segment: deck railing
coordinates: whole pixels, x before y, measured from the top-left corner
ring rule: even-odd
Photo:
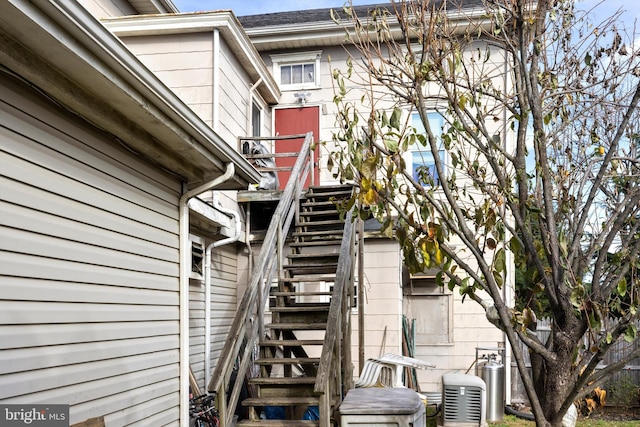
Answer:
[[[287,172],[293,173],[294,162],[299,156],[301,152],[295,151],[289,151],[287,152],[279,150],[279,143],[290,140],[306,138],[306,134],[299,134],[293,135],[270,137],[244,137],[238,138],[238,151],[243,153],[244,157],[253,164],[258,171],[264,174],[274,174],[278,179]],[[316,185],[316,169],[315,148],[311,146],[308,154],[310,161],[309,182],[305,184],[313,186]],[[267,147],[262,143],[271,143],[272,147]],[[278,188],[271,188],[271,190],[278,190]],[[308,186],[303,184],[302,189]],[[278,163],[288,164],[289,166],[283,165]]]
[[[291,177],[281,195],[279,202],[267,231],[248,286],[243,295],[220,356],[207,388],[209,392],[216,393],[216,402],[220,413],[221,427],[225,427],[231,425],[242,387],[245,375],[251,362],[253,352],[259,338],[264,335],[264,314],[269,298],[269,291],[276,272],[283,264],[283,248],[286,237],[298,211],[300,196],[305,182],[312,168],[312,156],[313,134],[310,132],[305,135],[298,135],[283,138],[305,138],[291,173]]]

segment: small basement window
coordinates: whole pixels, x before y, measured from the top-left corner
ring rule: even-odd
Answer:
[[[194,235],[190,235],[191,253],[191,265],[190,278],[197,280],[203,280],[204,276],[204,256],[205,246],[204,239]]]
[[[426,271],[422,273],[413,274],[409,274],[406,268],[403,271],[403,295],[438,295],[445,294],[444,287],[437,284],[436,277],[438,270],[436,269]]]

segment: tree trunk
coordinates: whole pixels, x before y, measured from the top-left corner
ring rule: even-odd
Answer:
[[[534,383],[545,420],[552,427],[561,427],[564,414],[559,412],[568,394],[574,388],[573,370],[574,352],[582,334],[581,320],[574,317],[563,326],[553,325],[551,340],[551,345],[554,355],[553,360],[544,360],[538,355],[532,354],[531,358]]]

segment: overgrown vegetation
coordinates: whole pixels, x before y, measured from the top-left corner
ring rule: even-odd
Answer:
[[[614,17],[596,20],[575,10],[572,0],[483,0],[483,13],[463,9],[465,1],[394,1],[391,8],[375,8],[366,16],[358,16],[350,6],[335,14],[335,20],[347,29],[348,45],[356,47],[345,70],[334,69],[335,101],[339,111],[334,151],[329,162],[338,180],[355,182],[360,190],[348,207],[357,206],[362,217],[375,216],[382,224],[382,231],[400,242],[405,262],[412,272],[440,268],[439,283],[484,306],[488,318],[508,336],[538,426],[559,426],[567,409],[640,354],[640,348],[602,370],[595,369],[616,342],[637,340],[640,297],[640,188],[637,146],[640,93],[640,61],[633,44],[633,34],[626,33]],[[548,341],[542,342],[534,332],[540,314],[550,314],[554,324]],[[503,289],[511,284],[514,264],[521,271],[518,307]],[[532,357],[532,376],[528,376],[520,340]]]

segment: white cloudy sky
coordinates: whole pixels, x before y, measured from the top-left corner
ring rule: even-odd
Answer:
[[[346,2],[342,0],[172,0],[178,9],[183,12],[231,9],[238,16],[276,12],[331,7],[340,7]],[[625,11],[624,18],[627,23],[632,23],[635,19],[640,18],[640,1],[636,0],[576,0],[579,7],[585,8],[597,5],[598,15],[607,16],[621,9]],[[353,4],[357,5],[377,3],[377,0],[353,0]]]

